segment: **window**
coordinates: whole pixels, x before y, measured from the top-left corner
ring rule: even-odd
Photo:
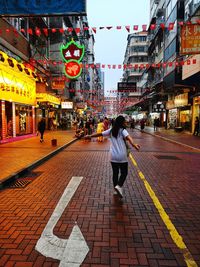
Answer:
[[[177,0],[172,0],[172,8],[171,6],[172,10],[173,10],[177,2]]]

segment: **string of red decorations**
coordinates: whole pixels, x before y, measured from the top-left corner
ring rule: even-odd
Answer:
[[[142,26],[137,25],[129,26],[131,25],[123,26],[110,26],[90,27],[77,28],[69,27],[67,29],[61,28],[39,28],[37,27],[33,29],[34,28],[23,29],[25,28],[20,29],[21,33],[40,36],[42,34],[46,35],[47,36],[51,33],[58,33],[58,32],[62,34],[66,33],[70,33],[74,31],[78,34],[85,31],[91,30],[96,34],[98,30],[109,30],[113,29],[120,30],[124,29],[128,31],[128,32],[133,31],[139,31],[137,30],[147,31],[148,29],[148,25],[146,24],[140,25]],[[159,27],[164,30],[166,29],[170,31],[174,29],[175,22],[172,23],[168,23],[168,24],[163,23],[155,24],[150,24],[149,27],[150,30],[154,30],[158,27]],[[192,22],[190,21],[184,22],[186,21],[179,21],[178,23],[180,26],[194,24],[200,24],[200,19],[196,19],[196,20]],[[11,28],[7,28],[6,30],[0,29],[0,36],[4,31],[7,33],[14,33],[17,37],[19,32],[15,29]]]
[[[91,90],[87,91],[89,90],[79,89],[68,89],[69,92],[86,93],[85,92],[91,93],[95,93],[98,91],[94,89],[92,90]],[[105,92],[113,94],[114,93],[127,93],[134,92],[138,92],[137,88],[136,90],[132,91],[122,90],[120,92],[117,90],[108,90]],[[141,89],[144,91],[147,89]],[[58,88],[57,90],[59,90]],[[61,90],[63,90],[62,88]]]
[[[177,67],[187,65],[197,64],[197,61],[194,57],[193,59],[189,59],[178,61],[167,62],[147,64],[81,64],[82,68],[88,69],[90,68],[94,69],[94,68],[98,69],[99,68],[106,69],[104,68],[113,69],[147,69],[151,67],[156,68],[160,68],[173,67],[173,66]],[[37,62],[44,65],[49,64],[51,64],[55,66],[65,64],[65,63],[61,61],[43,60],[37,60],[37,61],[33,59],[34,60],[30,60],[30,64],[34,65]]]
[[[67,91],[71,92],[75,92],[82,93],[86,92],[91,93],[96,93],[97,91],[97,89],[93,89],[88,91],[89,90],[81,89],[70,89]],[[122,93],[123,93],[140,92],[137,90],[137,89],[133,91],[126,90],[122,91],[124,90],[120,90],[120,92],[117,90],[107,90],[105,91],[109,94]],[[143,93],[145,90],[147,90],[146,88],[142,88]],[[56,89],[59,90],[61,89]],[[62,88],[61,90],[63,90]]]
[[[138,99],[136,99],[132,101],[128,100],[127,100],[123,102],[116,102],[112,104],[115,105],[123,107],[126,105],[131,105],[136,103],[140,100]],[[110,101],[104,101],[90,100],[86,100],[87,104],[92,105],[105,105],[110,103]]]

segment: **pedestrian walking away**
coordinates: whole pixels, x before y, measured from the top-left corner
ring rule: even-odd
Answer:
[[[97,125],[97,133],[101,133],[105,130],[104,125],[103,119],[100,119],[100,120]],[[97,138],[98,140],[98,142],[103,142],[103,140],[104,140],[102,135]]]
[[[195,121],[194,125],[195,123],[194,129],[194,133],[192,134],[198,136],[199,134],[199,128],[200,126],[199,119],[196,115]]]
[[[40,134],[40,142],[42,143],[44,140],[44,132],[46,127],[45,118],[41,118],[41,119],[38,124],[38,131]]]
[[[135,127],[135,121],[133,117],[131,120],[130,126],[130,130],[131,128],[133,130]]]
[[[144,117],[140,122],[141,132],[143,132],[145,127],[145,122]]]
[[[153,124],[154,126],[154,131],[158,131],[157,130],[159,126],[159,118],[155,117]]]
[[[123,195],[123,191],[122,188],[128,174],[128,158],[126,145],[125,141],[127,141],[138,151],[140,147],[137,143],[136,145],[126,129],[126,122],[125,118],[121,115],[116,118],[113,127],[100,133],[93,133],[95,134],[85,136],[86,139],[90,139],[94,137],[104,136],[109,136],[111,141],[110,152],[110,160],[112,168],[113,174],[112,180],[113,178],[114,193],[117,193],[122,199]]]

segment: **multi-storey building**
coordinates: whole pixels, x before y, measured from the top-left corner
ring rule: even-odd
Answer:
[[[146,109],[148,105],[148,121],[151,126],[153,124],[153,120],[157,117],[160,119],[161,125],[166,119],[165,108],[165,102],[168,96],[164,94],[163,77],[163,69],[162,65],[164,61],[164,29],[159,25],[165,25],[165,0],[157,1],[151,0],[150,5],[150,25],[148,31],[148,46],[149,66],[146,71],[148,75],[147,84],[148,90],[145,95],[148,101],[146,101]],[[152,29],[151,25],[155,26]],[[160,66],[161,67],[155,67]]]
[[[92,90],[95,78],[95,69],[90,66],[94,66],[94,39],[93,35],[90,31],[88,25],[87,16],[65,16],[63,17],[54,17],[50,18],[50,25],[51,29],[63,29],[65,32],[55,32],[50,35],[50,55],[51,61],[56,63],[50,65],[51,77],[49,78],[53,81],[57,80],[61,80],[63,85],[59,91],[57,87],[56,93],[60,95],[63,102],[72,101],[73,103],[70,108],[66,109],[62,109],[60,116],[63,120],[67,117],[69,120],[79,112],[78,110],[85,106],[84,99],[89,99],[90,95],[90,91]],[[64,64],[60,49],[64,45],[70,42],[72,39],[79,45],[84,45],[84,51],[85,51],[82,63],[82,72],[80,76],[74,79],[70,79],[65,76]],[[61,83],[57,83],[58,88]],[[88,30],[84,29],[88,28]]]
[[[47,123],[50,129],[50,121],[59,120],[59,115],[62,113],[60,107],[61,99],[68,99],[75,103],[74,108],[70,109],[70,114],[73,113],[77,103],[83,101],[85,92],[94,89],[96,76],[96,71],[94,67],[86,68],[86,65],[94,65],[94,53],[93,48],[94,42],[94,38],[87,28],[89,29],[85,11],[83,15],[78,13],[72,15],[55,17],[32,16],[22,17],[7,17],[3,15],[0,19],[1,28],[0,33],[0,133],[1,141],[5,142],[22,135],[33,134],[35,133],[38,120],[42,117],[46,117]],[[73,38],[78,44],[84,44],[86,52],[84,60],[82,75],[78,79],[68,80],[64,75],[64,66],[59,48],[60,44],[65,44]],[[61,82],[64,77],[64,83]]]
[[[36,19],[34,18],[2,17],[4,18],[0,18],[1,29],[0,44],[0,83],[1,87],[0,96],[0,128],[1,142],[5,142],[9,140],[15,139],[19,136],[35,133],[35,123],[37,99],[36,90],[38,85],[45,84],[46,78],[49,74],[48,68],[39,62],[44,58],[48,59],[48,45],[47,38],[44,33],[38,29],[48,29],[48,19],[40,17]]]
[[[193,123],[194,113],[192,109],[192,96],[197,88],[198,87],[197,82],[195,84],[195,76],[188,78],[192,75],[185,75],[186,69],[196,67],[192,66],[182,66],[182,63],[187,60],[189,55],[181,53],[181,30],[185,22],[196,19],[194,16],[198,16],[199,1],[191,1],[169,0],[162,1],[152,0],[150,14],[151,16],[148,34],[149,44],[149,48],[148,50],[150,62],[150,67],[148,70],[148,84],[150,89],[149,106],[150,119],[154,115],[159,116],[162,124],[167,128],[183,129],[191,131]]]
[[[132,105],[133,104],[139,101],[139,99],[142,94],[146,89],[146,78],[147,78],[144,70],[146,65],[148,62],[148,51],[147,36],[147,32],[145,31],[141,31],[143,32],[138,32],[131,34],[128,35],[127,41],[127,45],[124,60],[124,66],[123,79],[122,81],[127,83],[127,85],[130,83],[134,83],[136,84],[136,88],[135,92],[131,91],[123,92],[119,93],[119,97],[121,102],[124,102],[123,98],[126,98],[126,102],[130,107],[132,101]]]
[[[184,65],[182,69],[182,78],[185,83],[191,86],[192,86],[193,90],[192,101],[192,133],[194,130],[194,123],[196,116],[200,118],[200,65],[200,54],[192,54],[194,55],[187,56],[187,59],[192,61],[195,60],[197,64]],[[200,19],[200,0],[187,0],[189,1],[185,1],[185,21],[191,21],[195,28],[197,25],[197,21],[199,21]],[[198,23],[198,27],[200,28],[200,26]]]

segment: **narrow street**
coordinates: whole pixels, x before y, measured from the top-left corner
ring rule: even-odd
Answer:
[[[33,181],[23,188],[5,188],[1,190],[0,200],[0,266],[13,266],[17,267],[28,266],[66,266],[101,267],[164,266],[200,266],[200,199],[199,195],[200,187],[198,180],[200,176],[199,164],[200,156],[199,151],[169,142],[154,136],[135,130],[131,134],[142,149],[138,152],[132,149],[129,164],[129,174],[124,187],[124,197],[121,201],[118,196],[113,195],[112,172],[109,160],[109,139],[100,144],[94,139],[90,142],[82,140],[75,142],[36,168],[28,175]],[[47,246],[38,245],[38,240],[44,241],[46,230],[55,239]],[[77,226],[80,231],[77,235],[83,237],[80,242],[73,242],[70,237],[73,229],[77,230]],[[64,249],[74,244],[73,250]],[[52,255],[52,246],[54,257],[47,256]]]

